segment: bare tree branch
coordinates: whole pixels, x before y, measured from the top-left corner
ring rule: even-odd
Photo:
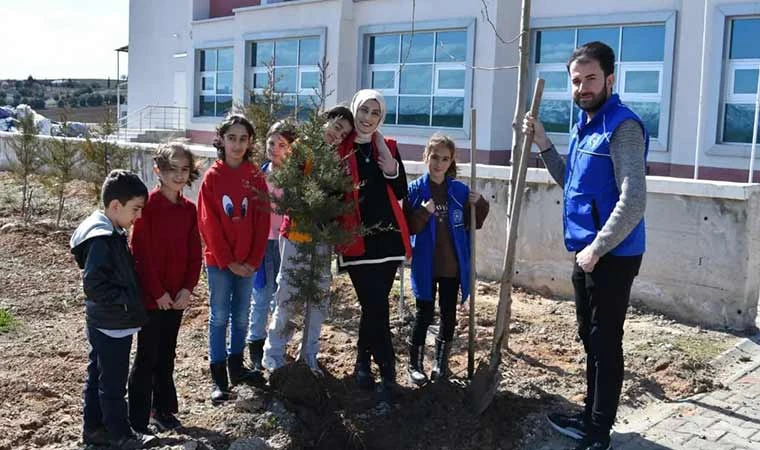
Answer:
[[[411,26],[411,30],[408,47],[399,69],[399,74],[402,72],[410,54],[411,49],[414,35],[415,31],[415,26],[416,4],[416,0],[412,0],[412,7]],[[402,35],[402,45],[403,43],[403,33]]]
[[[516,36],[508,41],[501,37],[497,30],[495,25],[491,19],[489,13],[487,4],[485,0],[481,0],[483,5],[483,9],[481,9],[481,14],[484,20],[489,23],[494,32],[496,36],[502,44],[510,44],[515,42],[521,38],[522,32]]]

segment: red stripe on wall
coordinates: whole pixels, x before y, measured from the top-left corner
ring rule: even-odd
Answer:
[[[210,18],[230,16],[233,14],[232,9],[250,6],[259,6],[262,0],[210,0]]]

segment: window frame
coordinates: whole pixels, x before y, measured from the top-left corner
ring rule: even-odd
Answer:
[[[195,60],[194,64],[193,111],[193,118],[201,121],[208,120],[218,120],[219,117],[224,117],[216,112],[219,102],[218,97],[228,97],[234,106],[233,86],[234,82],[235,60],[235,48],[233,40],[221,41],[200,43],[194,48]],[[201,71],[201,52],[216,51],[215,70],[209,70]],[[232,68],[228,70],[220,70],[218,66],[218,52],[223,49],[232,51]],[[229,93],[218,93],[218,85],[219,73],[228,74],[232,77]],[[201,114],[201,97],[209,97],[214,96],[214,115],[205,115]],[[213,79],[213,89],[203,89],[205,79]]]
[[[734,149],[731,153],[738,156],[737,151],[743,156],[748,156],[745,152],[751,148],[751,142],[724,141],[726,108],[728,104],[741,105],[750,105],[754,111],[757,93],[751,94],[735,94],[735,71],[744,69],[757,70],[760,79],[760,58],[730,59],[731,39],[731,33],[734,19],[760,19],[760,14],[756,11],[750,14],[730,14],[730,9],[728,14],[723,15],[723,34],[724,40],[721,61],[722,72],[720,88],[721,95],[718,110],[717,126],[714,146],[708,149],[708,153],[727,155],[726,146]]]
[[[435,126],[383,124],[383,132],[398,136],[427,137],[435,130],[443,130],[454,139],[466,139],[470,137],[471,128],[469,111],[472,104],[473,86],[473,76],[471,68],[474,63],[476,24],[476,18],[463,18],[457,19],[424,21],[414,22],[414,33],[429,33],[462,30],[466,33],[465,61],[454,63],[434,61],[414,64],[433,64],[433,80],[430,94],[402,94],[405,96],[430,98],[431,106],[430,124],[432,121],[433,102],[438,93],[446,94],[455,91],[462,94],[464,102],[462,128],[452,128]],[[400,96],[401,83],[398,63],[378,64],[369,64],[370,38],[375,35],[384,34],[409,34],[412,30],[412,22],[360,26],[358,30],[359,40],[358,51],[357,90],[371,85],[373,72],[384,71],[394,71],[394,89],[377,89],[385,96]],[[437,89],[440,67],[447,68],[463,68],[465,73],[464,89],[459,90]]]
[[[672,91],[677,11],[656,11],[636,13],[622,13],[576,17],[538,18],[531,18],[531,51],[529,74],[530,83],[535,82],[538,70],[546,71],[545,67],[550,66],[554,72],[559,67],[567,74],[565,63],[552,63],[536,64],[537,32],[548,30],[573,29],[577,41],[578,29],[589,28],[629,27],[633,26],[660,25],[664,26],[664,50],[662,63],[642,62],[628,62],[620,60],[619,49],[616,55],[614,92],[620,93],[623,102],[646,101],[653,98],[652,94],[624,93],[624,73],[635,68],[661,64],[660,75],[660,92],[656,99],[660,102],[660,118],[657,138],[650,138],[650,151],[667,152],[670,140],[670,126],[671,110],[673,106]],[[572,101],[570,81],[565,92],[553,91],[544,91],[543,99]],[[569,143],[569,133],[550,132],[548,134],[554,143],[565,148]],[[622,42],[622,29],[619,35],[618,48]],[[571,121],[575,121],[572,115],[573,107],[571,104]]]
[[[252,46],[253,42],[287,40],[297,40],[313,38],[318,39],[318,63],[324,60],[326,56],[326,43],[327,27],[316,27],[307,29],[274,31],[273,32],[251,33],[244,34],[242,39],[245,50],[245,59],[244,90],[243,99],[245,104],[250,104],[252,95],[263,92],[263,88],[255,88],[255,74],[267,73],[267,66],[253,66],[253,57]],[[283,93],[283,96],[295,96],[295,103],[294,108],[298,108],[298,96],[315,96],[314,88],[302,88],[301,82],[303,73],[319,73],[318,65],[300,65],[300,42],[297,52],[299,60],[293,65],[274,66],[275,70],[279,68],[296,68],[296,82],[295,91]]]

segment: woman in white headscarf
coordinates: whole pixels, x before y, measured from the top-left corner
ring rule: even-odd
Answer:
[[[386,108],[383,96],[377,90],[365,89],[357,92],[352,99],[350,107],[354,117],[354,132],[343,141],[339,150],[358,189],[348,196],[355,206],[354,211],[342,220],[347,229],[359,226],[370,229],[369,234],[357,237],[351,244],[337,248],[339,269],[348,271],[362,309],[359,333],[355,376],[360,387],[371,390],[374,386],[374,379],[371,372],[370,357],[374,358],[380,373],[381,383],[377,390],[381,402],[390,403],[395,383],[395,358],[391,337],[389,319],[389,295],[399,264],[412,255],[407,224],[399,203],[407,194],[407,179],[403,164],[394,140],[384,138],[379,129],[385,117]]]

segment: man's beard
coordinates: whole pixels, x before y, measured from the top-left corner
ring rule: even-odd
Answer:
[[[580,94],[576,94],[574,97],[574,102],[579,108],[588,113],[594,113],[600,109],[605,103],[609,97],[608,94],[606,79],[605,84],[600,93],[594,94],[590,100],[584,100],[585,106],[582,105],[581,102]]]

